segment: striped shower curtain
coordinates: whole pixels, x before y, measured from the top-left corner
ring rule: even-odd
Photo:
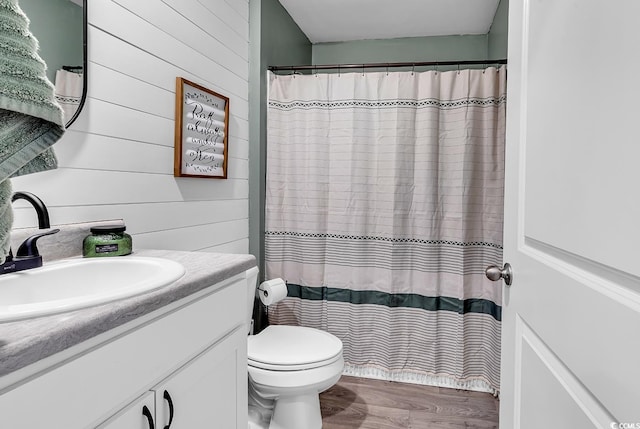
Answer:
[[[288,298],[269,310],[270,323],[310,326],[331,332],[344,342],[345,374],[498,393],[500,361],[501,286],[486,279],[483,271],[490,264],[502,265],[502,251],[506,68],[478,70],[296,75],[269,75],[265,259],[267,279],[281,277],[288,282]]]

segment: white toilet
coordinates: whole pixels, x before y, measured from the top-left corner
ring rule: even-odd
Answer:
[[[271,325],[258,334],[248,336],[249,411],[249,429],[320,429],[322,425],[319,400],[319,393],[334,385],[341,376],[344,364],[342,353],[343,346],[341,340],[329,333],[317,329],[295,326]],[[248,320],[250,324],[259,269],[255,267],[247,271],[248,292]]]

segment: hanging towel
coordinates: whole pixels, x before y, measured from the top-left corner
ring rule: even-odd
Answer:
[[[37,53],[38,45],[37,41],[29,31],[29,20],[19,7],[17,0],[0,0],[0,180],[15,176],[56,168],[57,163],[50,146],[58,140],[64,131],[62,108],[55,102],[53,85],[46,78],[46,65]]]
[[[9,203],[0,205],[0,237],[9,237],[13,219],[13,214],[11,204],[11,200],[12,188],[10,180],[6,179],[0,183],[0,201]],[[0,255],[3,255],[1,259],[0,263],[4,263],[5,255],[9,254],[10,242],[9,238],[0,242]]]
[[[0,0],[0,182],[7,181],[12,177],[53,169],[57,167],[57,161],[51,147],[64,133],[63,112],[54,99],[54,87],[46,78],[46,65],[37,53],[39,43],[29,31],[29,20],[19,6],[17,0]],[[8,194],[2,193],[0,201],[0,213],[3,217],[0,226],[5,227],[7,222],[11,228],[10,211],[10,185],[6,184],[1,185],[5,193],[8,188]],[[0,250],[6,249],[9,238],[8,234],[3,232],[6,228],[0,228]],[[4,261],[6,254],[3,250],[0,254],[0,262]]]
[[[66,123],[72,118],[79,107],[83,91],[83,74],[69,71],[62,69],[56,71],[55,88],[55,99],[63,109],[64,115],[63,115],[65,123]]]

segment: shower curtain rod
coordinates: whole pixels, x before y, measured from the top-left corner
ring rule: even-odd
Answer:
[[[420,62],[404,62],[382,63],[345,64],[304,65],[270,66],[267,68],[271,71],[295,71],[310,70],[349,69],[380,68],[405,67],[441,66],[462,65],[479,65],[502,64],[507,64],[507,59],[497,59],[495,60],[478,60],[456,61],[442,61]]]

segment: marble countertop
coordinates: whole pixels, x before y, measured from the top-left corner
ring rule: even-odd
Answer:
[[[185,267],[186,272],[184,276],[172,284],[144,294],[106,304],[60,314],[0,324],[0,377],[4,376],[136,319],[215,284],[239,274],[256,265],[255,258],[251,255],[227,254],[157,250],[136,250],[133,255],[171,259],[180,263]]]

